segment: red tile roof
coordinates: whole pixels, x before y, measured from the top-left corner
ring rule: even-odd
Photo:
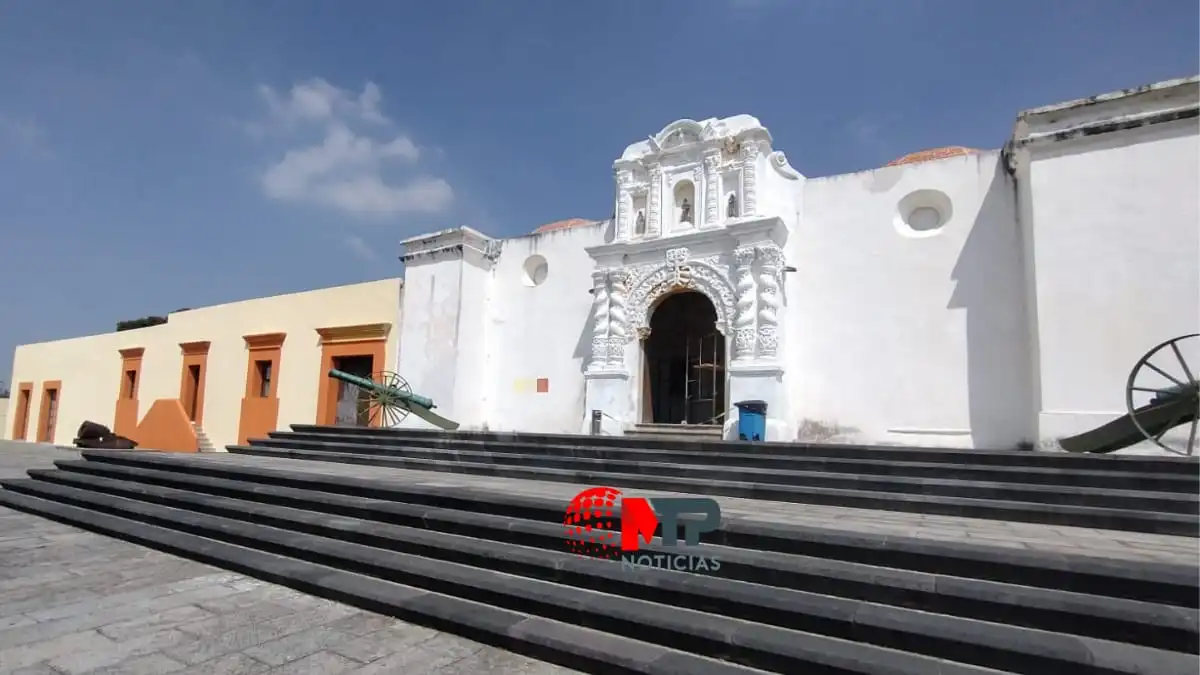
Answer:
[[[543,225],[535,229],[533,233],[543,233],[556,230],[578,227],[592,224],[597,221],[579,218],[572,218]]]
[[[948,158],[978,154],[980,151],[976,149],[959,146],[949,146],[924,150],[908,154],[902,157],[889,162],[886,166],[893,166],[907,164],[912,164]]]

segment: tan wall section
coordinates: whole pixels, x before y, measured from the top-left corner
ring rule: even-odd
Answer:
[[[246,336],[280,333],[288,336],[281,349],[277,371],[273,375],[278,394],[277,429],[296,423],[312,423],[316,420],[322,361],[322,341],[317,328],[387,324],[392,327],[383,343],[383,364],[375,369],[394,369],[399,335],[401,279],[376,281],[172,313],[167,324],[134,330],[20,346],[16,351],[11,380],[32,386],[34,416],[45,381],[59,380],[62,384],[54,442],[70,445],[80,424],[87,419],[115,428],[117,400],[127,360],[120,351],[142,348],[137,397],[143,422],[153,404],[162,399],[179,399],[185,370],[181,344],[210,342],[203,370],[202,428],[217,449],[239,442],[242,402],[246,398],[249,349]],[[15,409],[3,437],[10,438],[17,427]],[[28,438],[36,431],[36,418],[30,420]],[[19,400],[16,387],[13,401]]]

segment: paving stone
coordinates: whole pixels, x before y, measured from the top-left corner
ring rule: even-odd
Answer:
[[[227,633],[245,625],[269,621],[294,615],[297,609],[288,607],[269,601],[259,601],[242,607],[232,609],[228,612],[199,621],[181,625],[179,629],[202,638],[212,638]]]
[[[107,624],[99,628],[99,632],[109,638],[118,641],[128,640],[144,633],[173,628],[212,617],[211,613],[193,605],[184,606],[155,613],[141,618]]]
[[[407,662],[427,666],[450,663],[481,650],[503,651],[338,603],[22,513],[0,508],[0,545],[12,542],[13,535],[30,541],[21,546],[39,545],[39,560],[32,564],[0,554],[0,566],[6,573],[0,596],[19,601],[0,604],[0,672],[4,675],[89,675],[133,673],[152,675],[242,675],[304,673],[325,675],[358,669],[370,658],[389,648],[392,652],[374,659],[373,663],[441,637]],[[304,650],[305,639],[320,640],[322,630],[340,635],[336,647],[346,654],[323,648],[275,667],[241,651],[274,641],[275,657]],[[47,535],[60,535],[85,545],[48,545]],[[190,662],[171,653],[191,654]],[[112,594],[114,580],[122,592]],[[422,672],[384,669],[378,672]]]
[[[217,597],[234,594],[236,591],[220,584],[207,581],[208,577],[199,577],[193,580],[184,580],[168,584],[154,585],[121,592],[115,590],[107,594],[102,587],[89,587],[91,597],[77,602],[67,603],[59,603],[44,609],[25,611],[27,615],[39,621],[44,621],[84,614],[93,614],[131,603],[137,603],[148,611],[154,611],[188,603],[193,600],[186,600],[180,604],[179,593],[196,590],[202,597]]]
[[[177,630],[168,629],[135,637],[124,641],[111,641],[106,645],[97,645],[88,650],[66,653],[49,660],[51,666],[65,673],[77,674],[100,668],[113,666],[131,658],[150,654],[193,642],[195,637]]]
[[[11,671],[8,675],[62,675],[61,672],[44,663],[41,663]],[[7,673],[9,671],[2,671]]]
[[[513,653],[496,650],[483,650],[438,667],[435,671],[437,675],[562,675],[570,671],[556,665],[533,660]]]
[[[271,666],[258,661],[244,654],[234,653],[221,656],[177,671],[172,675],[255,675],[269,670]]]
[[[318,652],[268,671],[269,675],[335,675],[353,670],[360,664],[354,661],[330,652]]]
[[[449,654],[432,650],[427,650],[421,647],[414,647],[401,652],[397,652],[374,661],[351,671],[355,675],[423,675],[437,673],[440,669],[463,659],[471,655]]]
[[[113,642],[93,630],[53,637],[47,640],[18,646],[10,649],[0,650],[0,673],[52,660],[65,654],[84,653],[110,648]]]
[[[354,612],[351,608],[346,607],[323,611],[301,612],[267,621],[246,623],[238,628],[174,649],[165,650],[168,656],[189,664],[199,663],[217,656],[245,649],[311,628],[345,616]]]
[[[358,636],[363,636],[383,630],[391,628],[396,625],[402,626],[410,626],[415,630],[423,630],[421,627],[404,622],[388,616],[367,612],[360,612],[353,615],[331,622],[328,626],[332,629]]]
[[[154,653],[128,658],[116,664],[86,671],[85,675],[157,675],[175,672],[185,668],[184,664],[175,661],[160,653]]]
[[[426,643],[439,635],[437,631],[419,626],[403,625],[403,627],[388,628],[364,635],[332,647],[332,651],[364,663],[369,663],[394,653],[404,651],[412,647]]]
[[[15,616],[0,617],[0,633],[10,629],[30,625],[36,623],[36,621],[24,615],[13,615]]]
[[[327,651],[357,638],[348,634],[332,630],[326,624],[247,648],[244,652],[251,657],[274,666],[282,665],[321,651]]]

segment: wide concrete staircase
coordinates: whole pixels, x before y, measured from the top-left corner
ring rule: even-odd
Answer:
[[[1017,513],[1024,519],[1196,536],[1197,464],[1170,459],[725,444],[645,440],[630,448],[617,439],[488,434],[458,434],[300,427],[224,454],[196,455],[94,451],[23,479],[0,481],[0,504],[145,544],[594,673],[966,675],[1098,673],[1192,675],[1200,668],[1200,587],[1196,565],[1100,558],[1027,549],[869,534],[753,519],[730,519],[702,541],[703,554],[721,561],[709,574],[643,568],[571,554],[564,543],[562,486],[513,478],[683,492],[948,513],[955,507],[994,519]],[[503,476],[486,488],[445,473]],[[656,538],[646,554],[667,553]],[[772,502],[758,502],[767,516]]]
[[[1200,467],[1195,460],[1167,457],[1080,456],[1063,453],[965,451],[867,446],[741,443],[670,438],[636,438],[508,433],[447,433],[397,429],[339,428],[296,425],[291,432],[273,432],[270,438],[228,448],[233,453],[481,475],[781,501],[1179,535],[1200,537]]]

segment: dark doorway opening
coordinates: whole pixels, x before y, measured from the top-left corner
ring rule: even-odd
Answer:
[[[201,365],[190,365],[187,367],[188,373],[184,399],[185,408],[190,421],[196,422],[199,403],[199,395],[201,372]]]
[[[350,426],[366,426],[370,425],[369,412],[366,405],[360,404],[367,398],[367,393],[353,385],[337,381],[335,425]],[[374,358],[370,355],[333,357],[333,368],[357,376],[370,379],[374,371]]]
[[[643,409],[643,421],[661,424],[718,424],[725,409],[726,388],[725,365],[725,339],[717,330],[715,309],[707,297],[700,293],[689,291],[674,294],[663,300],[654,311],[650,323],[650,334],[644,344],[646,386],[644,390],[648,396]]]

